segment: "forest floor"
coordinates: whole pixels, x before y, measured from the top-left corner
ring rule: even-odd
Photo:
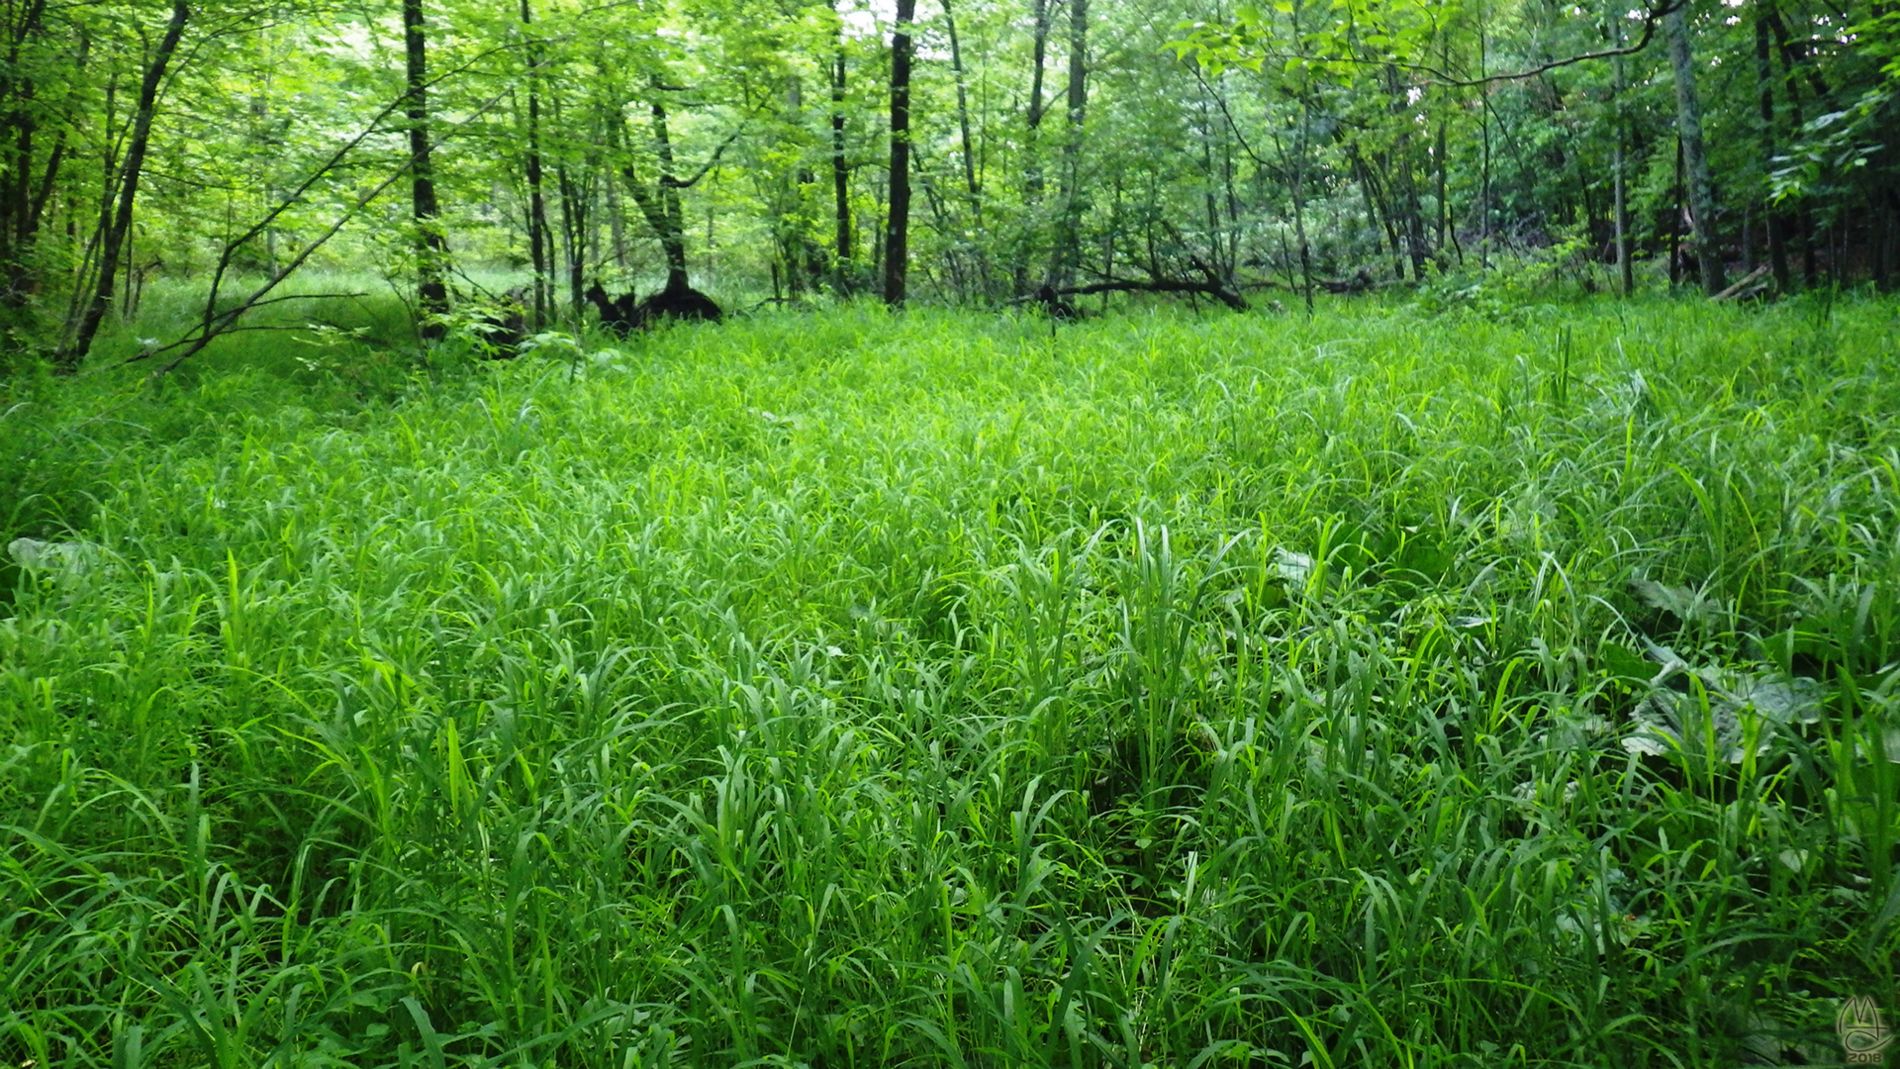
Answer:
[[[258,333],[150,387],[136,367],[0,388],[0,901],[0,1065],[1710,1065],[1841,1061],[1840,1012],[1900,1013],[1900,305],[1814,299],[1757,310],[1652,300],[1482,315],[1343,303],[1304,315],[1140,313],[1067,325],[973,313],[783,312],[424,376],[340,333],[321,346]]]

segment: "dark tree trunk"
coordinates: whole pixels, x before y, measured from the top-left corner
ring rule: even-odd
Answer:
[[[1792,137],[1798,138],[1805,123],[1804,109],[1796,62],[1798,58],[1797,50],[1789,43],[1786,31],[1773,0],[1760,0],[1762,5],[1757,14],[1766,20],[1777,41],[1789,114]],[[1800,238],[1804,286],[1812,287],[1818,283],[1817,235],[1812,211],[1804,198],[1799,203],[1795,215],[1795,229]]]
[[[973,217],[980,225],[981,217],[981,188],[976,169],[976,157],[967,97],[966,72],[963,63],[961,45],[954,18],[951,0],[941,0],[951,47],[951,60],[956,87],[959,132],[965,184],[970,200]]]
[[[845,107],[847,87],[846,55],[842,35],[838,40],[831,71],[831,160],[834,208],[836,272],[836,287],[841,292],[848,291],[849,263],[853,255],[852,220],[849,192],[850,171],[846,153],[846,120]]]
[[[1385,234],[1389,248],[1395,277],[1403,279],[1405,271],[1402,241],[1383,193],[1368,163],[1355,144],[1347,147],[1349,162],[1361,191],[1368,215],[1368,220],[1376,232]]]
[[[12,151],[0,206],[0,265],[4,265],[5,293],[1,303],[14,308],[24,305],[33,288],[28,253],[36,218],[32,177],[38,121],[33,109],[37,89],[33,80],[20,74],[23,49],[41,33],[46,0],[32,0],[18,19],[10,24],[8,49],[0,79],[0,108],[5,108],[4,127],[10,127]],[[51,161],[56,164],[63,150],[63,129]],[[84,66],[85,41],[82,37],[80,68]]]
[[[655,227],[667,264],[667,289],[674,290],[689,288],[685,247],[684,222],[674,155],[671,143],[666,109],[656,99],[651,106],[654,128],[655,146],[660,168],[659,191],[659,218]]]
[[[117,182],[116,206],[112,220],[100,237],[100,262],[92,298],[85,306],[74,341],[61,352],[58,363],[62,372],[73,372],[86,355],[111,304],[122,251],[132,226],[135,200],[149,141],[159,91],[191,12],[185,0],[174,0],[168,25],[143,75],[133,126]]]
[[[911,34],[917,0],[897,0],[895,25],[892,41],[890,85],[890,177],[884,270],[884,301],[896,307],[904,303],[907,288],[909,211],[911,195],[909,170],[910,156],[910,83],[913,44]]]
[[[529,190],[529,215],[528,222],[530,253],[533,272],[532,323],[535,330],[544,329],[551,307],[548,262],[549,245],[543,169],[540,145],[540,83],[543,52],[539,42],[530,36],[527,52],[528,62],[528,117],[525,174]],[[520,16],[524,32],[531,35],[532,15],[531,0],[521,0]]]
[[[411,186],[418,278],[418,306],[423,340],[434,341],[444,336],[446,325],[441,321],[449,308],[446,280],[447,244],[439,222],[440,209],[434,181],[427,95],[426,35],[421,0],[403,0],[402,14],[405,33],[406,109],[409,130]]]
[[[1491,239],[1491,184],[1492,172],[1491,109],[1485,97],[1485,87],[1480,85],[1478,97],[1480,106],[1481,134],[1480,192],[1479,216],[1480,220],[1480,270],[1488,270]],[[1488,27],[1486,19],[1489,11],[1481,4],[1478,29],[1479,77],[1485,77],[1488,69]]]
[[[1772,84],[1773,79],[1769,27],[1758,8],[1755,13],[1754,25],[1762,165],[1765,172],[1773,170],[1775,154],[1775,111]],[[1785,245],[1783,221],[1779,209],[1771,203],[1763,203],[1764,226],[1771,268],[1777,289],[1785,294],[1791,287],[1791,273]]]

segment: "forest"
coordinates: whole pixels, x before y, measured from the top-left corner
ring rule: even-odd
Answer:
[[[1117,1066],[1122,1067],[1900,1065],[1900,69],[1900,6],[1879,0],[937,0],[0,0],[0,1066]]]
[[[1156,0],[962,0],[958,3],[665,2],[433,6],[119,4],[8,0],[0,120],[6,187],[0,199],[0,257],[9,348],[72,371],[91,354],[103,324],[133,315],[149,281],[190,278],[202,293],[199,322],[160,342],[194,352],[305,271],[370,263],[405,299],[424,339],[518,310],[525,332],[631,318],[588,292],[713,293],[744,305],[855,295],[989,307],[1036,300],[1059,313],[1089,294],[1160,293],[1244,310],[1272,289],[1311,308],[1315,294],[1472,279],[1531,260],[1553,282],[1630,294],[1662,283],[1736,297],[1893,280],[1900,243],[1900,163],[1889,148],[1900,113],[1900,17],[1883,6],[1738,2],[1627,7],[1522,2],[1330,0],[1216,7]]]

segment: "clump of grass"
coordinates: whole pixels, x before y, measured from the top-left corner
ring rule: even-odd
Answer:
[[[1898,1010],[1900,391],[1892,304],[1750,310],[1658,303],[1570,308],[1563,330],[1353,305],[1306,318],[1126,316],[1066,327],[956,313],[854,309],[674,329],[577,360],[532,360],[413,381],[395,364],[371,388],[255,339],[154,394],[100,373],[69,389],[21,388],[2,534],[85,548],[12,567],[0,611],[0,1057],[43,1065],[1285,1064],[1711,1064],[1835,1058],[1834,1010],[1858,993]]]

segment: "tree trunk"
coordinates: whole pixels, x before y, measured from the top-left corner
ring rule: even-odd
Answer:
[[[1435,180],[1436,188],[1435,248],[1444,248],[1449,232],[1448,198],[1447,194],[1448,176],[1448,154],[1446,122],[1442,114],[1437,124],[1434,152],[1436,168]]]
[[[1754,31],[1762,164],[1765,173],[1772,172],[1776,153],[1774,96],[1769,27],[1758,7],[1754,14]],[[1778,291],[1786,294],[1791,288],[1791,273],[1785,245],[1784,227],[1780,211],[1774,204],[1763,202],[1764,225],[1772,274]]]
[[[890,306],[902,306],[906,296],[908,260],[908,233],[910,198],[910,82],[913,46],[911,34],[917,0],[896,0],[896,19],[892,41],[890,85],[890,169],[886,245],[884,261],[884,300]]]
[[[1305,102],[1302,93],[1301,125],[1296,144],[1295,157],[1287,169],[1290,174],[1289,191],[1293,209],[1298,257],[1301,273],[1301,281],[1305,307],[1310,316],[1314,310],[1314,282],[1309,241],[1305,223],[1304,183],[1307,158],[1309,133],[1312,122],[1311,105]]]
[[[583,316],[586,265],[584,246],[584,238],[587,226],[588,206],[576,180],[572,176],[565,162],[557,162],[556,175],[557,187],[560,193],[560,212],[561,244],[567,266],[570,314],[576,317]]]
[[[1678,124],[1687,179],[1692,229],[1703,287],[1706,293],[1712,296],[1726,290],[1726,274],[1715,230],[1716,200],[1703,138],[1702,113],[1695,82],[1695,70],[1686,10],[1688,0],[1682,0],[1664,16],[1669,56],[1675,79]]]
[[[1681,283],[1681,225],[1684,212],[1684,176],[1683,149],[1680,135],[1677,136],[1674,162],[1673,207],[1671,218],[1669,247],[1670,253],[1670,282],[1672,289]]]
[[[46,0],[31,0],[19,19],[11,22],[9,45],[4,67],[0,69],[0,99],[6,111],[4,125],[11,128],[12,153],[0,208],[0,263],[5,269],[4,304],[13,308],[24,305],[32,288],[31,270],[27,262],[34,217],[34,192],[31,180],[37,122],[33,107],[37,87],[32,79],[19,74],[23,50],[29,42],[40,35]],[[64,126],[52,160],[57,161],[63,141]],[[83,68],[86,42],[82,36],[80,68]]]
[[[544,328],[551,309],[551,296],[548,269],[548,231],[542,158],[540,148],[540,82],[543,53],[539,42],[531,37],[532,17],[531,0],[521,0],[520,16],[524,32],[530,35],[527,51],[528,65],[528,118],[525,175],[529,190],[529,245],[533,272],[532,323],[536,331]]]
[[[1425,232],[1414,164],[1414,152],[1412,146],[1406,89],[1400,82],[1396,66],[1386,67],[1387,85],[1395,115],[1400,119],[1399,127],[1401,131],[1395,148],[1398,183],[1394,193],[1400,207],[1413,280],[1422,283],[1425,277],[1425,265],[1430,252],[1425,246]]]
[[[1615,127],[1613,158],[1613,222],[1616,266],[1622,295],[1627,298],[1633,294],[1634,280],[1630,244],[1630,223],[1627,198],[1627,125],[1624,110],[1625,74],[1623,57],[1619,55],[1613,59],[1613,120]],[[1613,38],[1615,48],[1625,47],[1621,19],[1613,10],[1610,17],[1614,27]]]
[[[974,219],[980,228],[981,220],[981,188],[976,169],[976,158],[967,95],[967,80],[959,37],[956,27],[951,0],[941,0],[951,48],[951,63],[955,78],[958,121],[965,182]]]
[[[1798,138],[1806,123],[1797,61],[1801,53],[1791,41],[1773,0],[1757,0],[1761,5],[1757,12],[1758,16],[1766,20],[1775,38],[1781,63],[1789,114],[1792,137]],[[1813,287],[1818,283],[1817,230],[1808,201],[1804,198],[1799,202],[1796,214],[1796,229],[1801,239],[1804,286]],[[1809,70],[1809,84],[1825,105],[1825,85],[1813,71]]]
[[[1392,215],[1369,164],[1355,144],[1347,144],[1348,162],[1360,187],[1366,207],[1369,224],[1375,228],[1375,246],[1378,232],[1386,236],[1396,278],[1403,278],[1405,273],[1402,243],[1397,227],[1392,220]]]
[[[59,354],[58,369],[71,374],[87,354],[112,300],[121,254],[132,225],[135,199],[149,142],[158,94],[190,15],[187,0],[174,0],[167,28],[144,73],[126,155],[118,176],[115,215],[100,240],[100,266],[92,297],[85,309],[74,341]]]
[[[1025,219],[1014,271],[1016,295],[1020,297],[1028,291],[1028,257],[1034,245],[1033,236],[1036,230],[1035,211],[1040,204],[1045,186],[1038,142],[1040,129],[1045,113],[1043,92],[1047,54],[1047,44],[1051,25],[1050,0],[1032,0],[1032,79],[1025,118],[1026,136],[1023,167]]]
[[[977,167],[977,161],[968,102],[967,75],[963,62],[961,44],[953,12],[952,0],[941,0],[949,39],[951,62],[955,78],[958,121],[965,187],[972,221],[972,230],[976,236],[976,265],[979,283],[987,296],[990,285],[990,272],[984,219],[982,186]]]
[[[1480,205],[1480,271],[1488,271],[1491,234],[1491,109],[1485,95],[1487,87],[1481,84],[1478,88],[1481,126]],[[1487,22],[1488,8],[1481,3],[1478,28],[1479,78],[1486,77],[1488,68],[1488,31]]]
[[[1048,283],[1059,289],[1070,284],[1077,264],[1081,210],[1079,160],[1086,114],[1087,32],[1088,0],[1070,0],[1070,50],[1067,92],[1068,133],[1064,148],[1063,172],[1061,178],[1062,214],[1059,220]]]
[[[841,292],[848,291],[849,263],[853,255],[852,220],[849,193],[849,166],[846,154],[846,113],[847,69],[843,35],[840,31],[833,60],[831,76],[831,155],[835,224],[836,288]]]
[[[421,323],[421,337],[427,342],[441,339],[447,326],[441,321],[449,308],[446,280],[447,244],[439,223],[440,210],[434,181],[427,97],[426,38],[421,0],[403,0],[402,12],[405,35],[408,134],[411,153],[411,187],[418,274],[418,307]]]
[[[689,289],[686,257],[683,213],[666,109],[657,99],[651,105],[656,151],[660,168],[659,187],[659,219],[655,229],[666,259],[668,273],[667,290]]]

